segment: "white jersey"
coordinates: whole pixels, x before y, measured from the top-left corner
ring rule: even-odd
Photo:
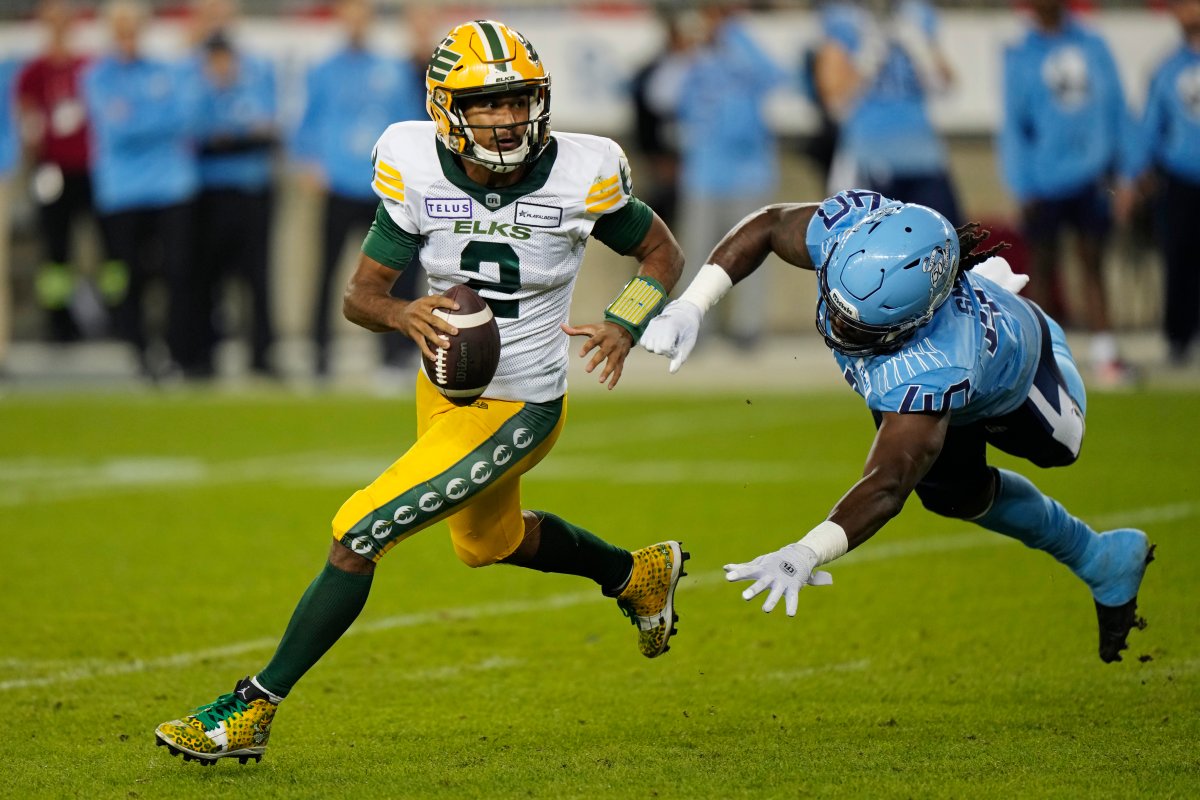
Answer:
[[[391,219],[404,231],[421,237],[417,258],[428,275],[431,293],[442,293],[454,284],[468,283],[487,300],[496,314],[502,345],[499,367],[485,397],[540,403],[558,398],[566,392],[569,338],[558,326],[567,321],[572,292],[594,224],[601,216],[622,209],[630,199],[629,167],[621,148],[609,138],[558,132],[528,174],[516,186],[492,189],[471,182],[446,150],[438,146],[433,122],[408,121],[390,125],[376,144],[374,188]]]

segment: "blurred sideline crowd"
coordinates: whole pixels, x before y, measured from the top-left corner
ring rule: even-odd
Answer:
[[[127,343],[147,380],[214,378],[218,344],[232,336],[245,339],[249,370],[270,380],[279,376],[270,263],[279,166],[302,176],[299,185],[320,198],[321,249],[309,326],[311,374],[320,381],[331,375],[332,316],[343,249],[363,236],[378,204],[366,177],[375,140],[392,121],[425,118],[424,70],[438,35],[427,13],[406,14],[413,53],[382,52],[371,46],[372,0],[336,0],[331,4],[343,41],[337,52],[307,70],[301,113],[286,121],[275,63],[239,42],[237,0],[195,0],[188,6],[188,52],[170,61],[146,55],[142,40],[151,9],[137,0],[112,0],[99,8],[109,43],[99,52],[81,52],[71,34],[82,9],[70,0],[41,0],[35,11],[45,44],[33,60],[0,61],[0,89],[11,102],[0,104],[0,371],[9,348],[12,328],[10,210],[15,192],[28,192],[36,213],[38,252],[28,302],[36,302],[43,339],[63,344],[106,337]],[[663,4],[655,10],[664,38],[657,55],[637,70],[629,87],[636,129],[621,141],[641,166],[636,191],[675,231],[689,260],[685,284],[719,238],[749,212],[780,197],[780,140],[767,122],[767,99],[785,82],[800,81],[821,119],[803,149],[831,193],[855,187],[935,208],[957,225],[967,222],[942,139],[930,119],[929,100],[954,88],[956,72],[972,65],[950,63],[939,44],[938,8],[924,0],[865,0],[819,4],[820,36],[806,51],[799,77],[773,60],[743,22],[744,3]],[[992,223],[993,233],[1015,245],[1005,256],[1032,279],[1025,293],[1066,325],[1088,333],[1091,378],[1100,385],[1128,385],[1136,375],[1117,347],[1104,277],[1114,230],[1139,230],[1164,267],[1161,327],[1173,367],[1191,363],[1200,315],[1200,240],[1187,227],[1200,216],[1200,0],[1166,0],[1181,32],[1177,50],[1164,53],[1141,108],[1131,108],[1107,42],[1062,0],[1032,0],[1024,10],[1027,31],[1003,53],[1003,115],[995,140],[999,172],[1020,213],[1009,225]],[[765,337],[770,270],[760,270],[734,293],[710,324],[735,347],[752,353]],[[381,370],[403,370],[416,355],[412,342],[391,333],[380,337]],[[96,220],[97,256],[83,266],[74,237],[81,219]],[[1068,291],[1061,267],[1070,244],[1083,276],[1075,292]],[[396,285],[397,297],[422,291],[420,269],[409,268]]]

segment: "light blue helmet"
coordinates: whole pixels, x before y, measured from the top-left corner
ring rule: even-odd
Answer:
[[[958,272],[960,249],[957,232],[945,217],[924,205],[906,204],[883,207],[860,220],[834,245],[818,272],[820,289],[816,323],[828,346],[846,355],[873,355],[897,351],[926,322],[949,296]]]

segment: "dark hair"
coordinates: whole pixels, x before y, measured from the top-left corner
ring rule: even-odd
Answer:
[[[968,222],[955,229],[959,239],[960,256],[958,272],[960,274],[975,267],[1003,250],[1011,247],[1010,243],[1001,241],[994,246],[982,251],[976,252],[975,248],[990,236],[990,230],[983,228],[979,222]]]

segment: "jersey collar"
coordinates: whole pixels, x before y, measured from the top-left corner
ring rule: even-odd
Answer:
[[[528,174],[517,183],[509,186],[496,188],[483,186],[471,180],[440,140],[434,141],[444,176],[453,184],[490,210],[495,211],[543,187],[547,181],[557,155],[557,140],[552,137]],[[486,199],[490,196],[494,197],[492,204]],[[495,203],[495,197],[499,197],[499,202]]]

